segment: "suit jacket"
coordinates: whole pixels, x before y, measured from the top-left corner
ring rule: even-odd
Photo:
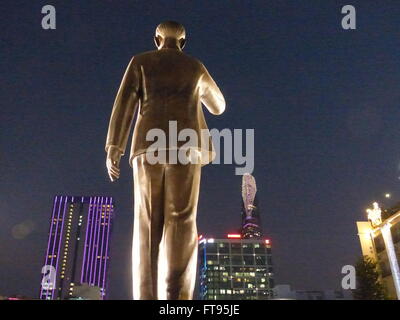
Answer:
[[[168,48],[163,48],[159,50],[142,53],[132,58],[126,70],[116,97],[111,116],[105,148],[106,152],[110,146],[116,146],[124,155],[133,119],[137,109],[138,113],[133,135],[130,157],[130,165],[134,157],[147,151],[154,141],[147,141],[146,136],[150,129],[160,129],[165,132],[167,144],[169,140],[169,121],[176,121],[177,131],[188,128],[195,131],[199,139],[196,148],[202,155],[201,162],[205,164],[211,161],[216,156],[205,120],[201,103],[203,103],[212,114],[221,114],[225,108],[225,101],[223,95],[203,64],[196,59],[189,56],[178,49]],[[185,141],[177,141],[177,148],[184,146]],[[205,145],[200,137],[204,137],[205,132],[208,140]],[[169,144],[166,149],[173,148]]]

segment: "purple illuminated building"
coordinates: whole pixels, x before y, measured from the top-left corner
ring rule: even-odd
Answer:
[[[110,255],[110,240],[114,203],[113,198],[100,196],[92,197],[60,196],[55,196],[49,232],[49,237],[44,265],[42,269],[42,277],[40,291],[40,299],[53,300],[60,300],[82,298],[77,296],[78,290],[73,289],[85,286],[93,287],[99,291],[98,298],[105,299],[107,292],[107,271]]]

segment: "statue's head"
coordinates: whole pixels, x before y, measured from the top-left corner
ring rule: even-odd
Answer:
[[[175,48],[181,50],[185,47],[185,40],[186,34],[184,26],[177,22],[171,21],[167,21],[158,25],[156,29],[155,34],[154,40],[156,45],[159,50],[163,48]]]

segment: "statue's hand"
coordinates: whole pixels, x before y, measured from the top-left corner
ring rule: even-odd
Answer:
[[[121,156],[121,152],[117,147],[111,146],[108,150],[107,155],[106,164],[109,176],[111,181],[113,182],[118,179],[120,175],[120,171],[119,166]]]

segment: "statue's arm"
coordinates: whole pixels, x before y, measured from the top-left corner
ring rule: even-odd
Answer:
[[[120,85],[113,107],[110,119],[105,149],[107,153],[110,147],[119,149],[121,156],[125,153],[126,147],[134,115],[138,106],[139,98],[139,76],[136,64],[133,57],[126,70]]]
[[[105,149],[107,153],[106,165],[110,179],[114,181],[119,178],[120,173],[119,164],[121,156],[125,153],[125,151],[132,123],[139,101],[139,84],[140,82],[137,68],[133,57],[127,68],[123,78],[114,103],[109,124],[109,125]]]
[[[212,114],[217,115],[224,113],[226,103],[224,97],[222,93],[213,79],[207,70],[203,65],[202,68],[202,73],[200,81],[200,97],[201,101]]]

